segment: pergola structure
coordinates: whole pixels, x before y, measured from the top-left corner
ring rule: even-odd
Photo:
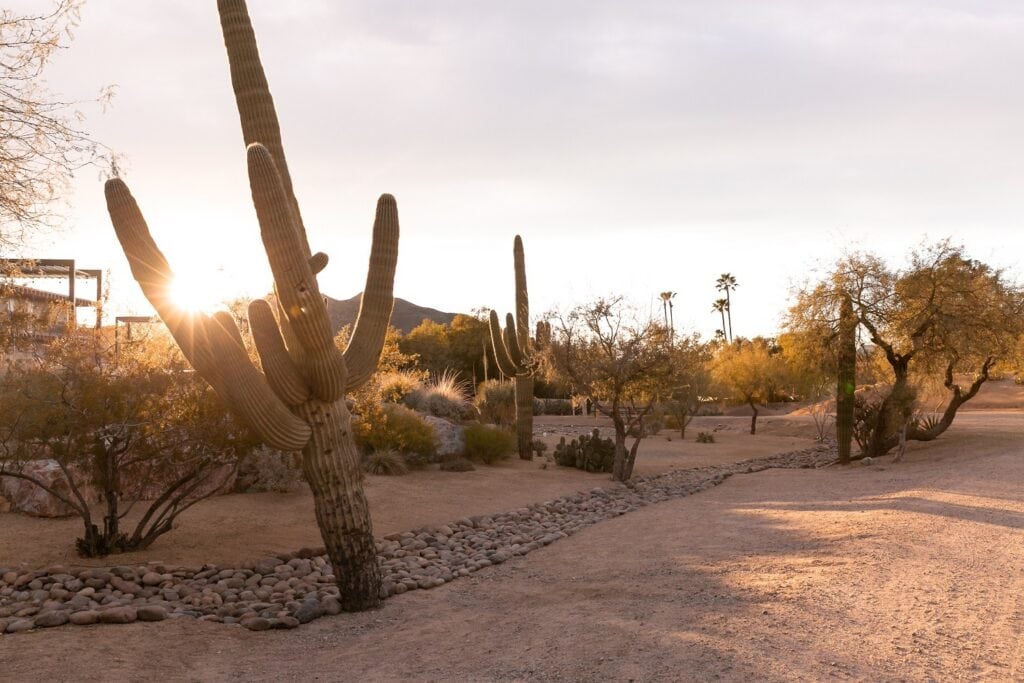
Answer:
[[[95,307],[95,327],[100,328],[102,321],[102,303],[103,271],[96,269],[78,269],[74,259],[5,259],[0,259],[0,276],[13,280],[24,279],[66,279],[68,284],[66,299],[73,309],[69,319],[77,326],[77,316],[74,311],[81,307]],[[78,298],[76,294],[77,281],[82,279],[95,281],[95,299]]]

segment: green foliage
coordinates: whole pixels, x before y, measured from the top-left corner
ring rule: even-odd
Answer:
[[[478,388],[475,403],[480,415],[481,421],[502,426],[511,426],[515,421],[515,391],[513,382],[498,380],[490,380],[480,384]]]
[[[531,448],[535,455],[539,458],[547,451],[547,444],[542,441],[538,440],[533,440],[531,443]]]
[[[465,443],[465,455],[469,460],[492,464],[502,459],[507,459],[514,451],[516,447],[515,435],[503,429],[482,424],[471,424],[464,429]]]
[[[453,458],[442,461],[440,465],[440,470],[448,472],[458,472],[473,471],[476,469],[472,462],[465,458]]]
[[[581,435],[568,443],[563,436],[555,449],[553,455],[555,461],[559,466],[572,467],[589,472],[612,472],[614,463],[614,454],[615,448],[613,439],[602,439],[598,429],[594,429],[591,435]]]
[[[358,421],[354,422],[353,429],[357,444],[364,452],[371,453],[375,452],[396,451],[403,454],[412,467],[428,461],[436,456],[437,446],[434,430],[413,410],[398,404],[367,405]]]
[[[696,443],[714,443],[715,441],[713,434],[711,433],[700,431],[696,438]]]
[[[465,419],[471,410],[471,404],[469,398],[469,389],[465,382],[459,380],[455,374],[449,371],[445,371],[440,376],[423,384],[409,392],[403,399],[404,404],[422,413],[457,421]]]

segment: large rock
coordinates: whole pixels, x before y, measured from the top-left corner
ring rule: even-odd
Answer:
[[[464,431],[462,427],[442,418],[426,415],[422,415],[423,420],[433,429],[438,444],[437,453],[440,458],[451,455],[461,455],[465,450],[465,440]]]
[[[0,480],[0,494],[8,500],[13,510],[40,517],[64,517],[76,514],[72,508],[44,489],[25,479],[7,476],[2,476]],[[19,466],[19,472],[34,478],[71,500],[75,500],[68,479],[56,460],[50,459],[26,461]],[[96,498],[92,488],[83,484],[80,478],[76,478],[79,489],[88,502]]]

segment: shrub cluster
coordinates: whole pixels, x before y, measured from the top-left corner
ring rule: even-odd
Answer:
[[[502,426],[512,425],[515,421],[515,404],[514,385],[511,381],[489,380],[480,384],[477,390],[475,403],[480,415],[481,421]]]
[[[465,455],[469,460],[492,464],[496,461],[510,457],[516,447],[516,440],[515,435],[501,428],[480,424],[472,424],[465,427]]]
[[[362,451],[367,454],[394,451],[400,453],[410,467],[424,466],[436,456],[437,446],[434,430],[413,410],[401,405],[384,403],[380,405],[370,405],[365,407],[358,421],[353,423],[353,430],[356,441]]]
[[[715,441],[714,437],[712,433],[704,432],[703,431],[698,433],[696,440],[697,443],[714,443]]]
[[[472,406],[468,394],[468,387],[453,374],[446,372],[439,377],[426,383],[414,388],[400,400],[407,406],[422,413],[455,421],[460,421],[469,417],[472,411]]]

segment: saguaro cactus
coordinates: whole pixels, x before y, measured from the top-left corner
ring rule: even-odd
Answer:
[[[368,505],[362,488],[362,471],[343,395],[364,383],[376,368],[391,313],[399,231],[396,203],[389,194],[378,200],[368,275],[355,328],[344,354],[334,346],[326,308],[315,276],[328,264],[325,253],[311,254],[289,177],[276,115],[244,0],[219,0],[218,5],[247,152],[250,185],[264,244],[274,278],[278,305],[278,318],[266,300],[255,300],[249,307],[249,319],[262,370],[250,363],[234,320],[227,312],[210,316],[182,311],[169,298],[174,273],[152,238],[139,207],[124,182],[116,178],[106,182],[106,198],[111,219],[136,280],[194,367],[242,419],[246,420],[267,444],[282,450],[302,452],[302,467],[314,496],[316,517],[338,583],[343,610],[367,609],[380,603],[381,583]]]
[[[836,423],[839,463],[850,463],[853,431],[854,415],[856,348],[856,334],[857,320],[850,297],[844,295],[841,302],[838,341],[838,361],[836,407]]]
[[[516,235],[514,241],[514,261],[516,314],[506,314],[506,327],[502,330],[496,310],[490,311],[490,334],[498,367],[504,375],[514,378],[515,387],[517,448],[521,459],[532,460],[533,390],[533,377],[538,363],[530,337],[528,292],[526,279],[524,250],[521,237]],[[540,323],[537,330],[546,329],[548,338],[551,330]],[[544,335],[539,334],[537,339],[542,340]]]

